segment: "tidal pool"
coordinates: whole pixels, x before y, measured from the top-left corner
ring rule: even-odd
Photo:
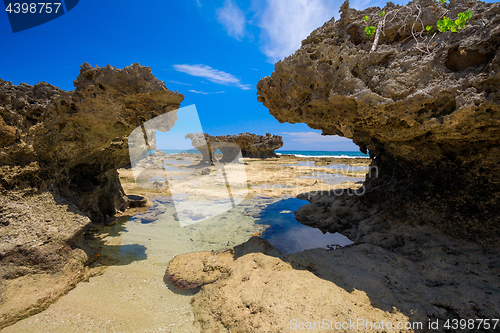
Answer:
[[[307,226],[302,224],[295,219],[294,211],[299,209],[303,205],[308,203],[307,201],[294,198],[287,198],[268,205],[261,211],[259,219],[254,222],[270,226],[260,236],[268,241],[282,252],[286,254],[292,253],[314,248],[323,248],[328,249],[329,245],[345,246],[354,243],[346,237],[338,233],[324,233],[318,229]]]

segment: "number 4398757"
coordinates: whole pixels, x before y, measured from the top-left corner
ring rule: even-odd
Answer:
[[[7,12],[16,14],[21,13],[25,14],[28,13],[34,14],[37,13],[42,14],[40,13],[45,13],[49,14],[53,12],[57,14],[62,3],[9,3],[6,9]]]

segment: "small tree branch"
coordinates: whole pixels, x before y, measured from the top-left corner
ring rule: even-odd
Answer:
[[[372,47],[370,51],[370,53],[371,53],[377,50],[376,49],[378,45],[379,40],[381,31],[382,31],[383,23],[386,21],[384,20],[378,23],[374,40]]]

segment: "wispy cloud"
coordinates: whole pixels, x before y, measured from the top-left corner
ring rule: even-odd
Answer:
[[[352,0],[354,1],[350,2],[350,7],[353,8],[360,10],[362,10],[368,7],[368,3],[369,4],[371,8],[373,6],[384,7],[386,3],[384,1],[376,0]]]
[[[201,91],[192,90],[188,90],[188,91],[193,93],[200,94],[208,95],[209,93]]]
[[[243,12],[233,0],[226,0],[223,7],[216,10],[217,16],[218,21],[224,26],[228,34],[240,41],[245,34],[246,19]]]
[[[346,138],[335,135],[324,136],[317,132],[311,132],[284,132],[280,133],[291,141],[298,142],[306,144],[313,143],[323,143],[344,142],[350,142],[350,140]]]
[[[230,85],[235,86],[243,90],[248,90],[252,88],[252,86],[247,84],[242,84],[238,78],[231,74],[223,71],[220,71],[209,66],[200,64],[194,65],[181,64],[173,65],[173,67],[176,70],[193,76],[205,78],[211,82],[226,85]]]
[[[200,7],[202,6],[201,2],[199,1],[201,0],[196,0],[197,6]]]
[[[312,31],[321,26],[327,21],[331,19],[333,15],[337,13],[342,0],[254,0],[253,8],[256,8],[257,21],[257,25],[261,28],[262,52],[268,57],[270,61],[274,62],[290,55],[301,46],[301,41],[307,37]]]
[[[224,91],[219,91],[210,93],[208,92],[193,90],[187,90],[190,92],[198,94],[202,94],[206,95],[215,94],[224,93]]]
[[[193,84],[186,83],[175,81],[171,81],[173,80],[169,81],[169,82],[182,85],[191,85]]]

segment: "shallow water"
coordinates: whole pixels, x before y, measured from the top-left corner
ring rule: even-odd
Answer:
[[[251,185],[252,188],[272,189],[287,188],[293,188],[293,186],[288,185],[284,184],[280,184],[276,183],[271,185],[267,184]]]
[[[323,248],[327,249],[329,245],[337,245],[344,246],[354,243],[346,237],[337,233],[329,233],[323,234],[319,229],[308,227],[295,220],[294,211],[299,209],[303,205],[308,203],[307,201],[294,198],[285,198],[269,205],[261,211],[259,220],[255,222],[270,226],[262,233],[261,237],[267,240],[281,251],[286,254],[292,253],[314,248]]]
[[[356,172],[369,171],[369,167],[367,166],[353,166],[345,164],[340,164],[342,163],[336,164],[320,165],[316,165],[314,161],[299,161],[295,164],[287,164],[284,166],[293,167],[298,167],[296,166],[305,167],[313,167],[329,169],[338,170],[342,170]]]
[[[337,245],[344,246],[352,243],[348,238],[337,233],[333,234],[329,233],[323,234],[320,230],[302,224],[295,219],[294,212],[309,202],[286,196],[274,198],[256,196],[245,200],[239,205],[211,218],[197,222],[187,226],[175,228],[175,232],[163,229],[162,224],[178,224],[178,213],[175,209],[171,198],[159,197],[155,199],[156,206],[150,208],[148,212],[134,215],[125,225],[125,233],[122,237],[122,247],[120,253],[126,252],[142,256],[146,247],[150,252],[152,244],[146,240],[144,233],[150,234],[157,238],[162,236],[166,239],[179,236],[183,239],[189,239],[191,244],[199,251],[208,250],[217,250],[244,242],[254,234],[265,228],[261,236],[286,254],[313,248],[325,248],[329,245]],[[187,204],[200,205],[199,200],[190,202],[189,195],[178,195],[180,200]],[[145,224],[151,225],[140,227]]]
[[[299,176],[298,178],[307,179],[317,179],[322,181],[326,184],[330,185],[334,185],[343,183],[348,182],[357,182],[364,181],[364,178],[360,177],[350,177],[339,174],[334,174],[318,172],[316,173],[311,173],[313,174]]]
[[[319,230],[305,226],[296,221],[293,212],[308,202],[287,196],[276,197],[247,197],[239,204],[209,218],[196,220],[200,208],[206,216],[211,211],[205,207],[230,204],[222,197],[214,197],[203,203],[200,195],[173,192],[175,197],[152,197],[154,205],[145,212],[134,215],[126,222],[104,228],[107,235],[96,242],[101,256],[93,265],[108,267],[101,275],[91,278],[89,282],[80,284],[45,311],[21,321],[8,328],[5,332],[101,332],[106,331],[129,332],[166,332],[191,333],[200,331],[193,324],[193,316],[190,303],[193,291],[180,291],[169,284],[163,276],[169,261],[178,254],[200,251],[220,250],[243,243],[255,234],[259,234],[285,254],[318,247],[326,249],[328,245],[346,245],[352,243],[346,238],[338,234],[324,234]],[[180,203],[193,210],[193,223],[182,226],[178,209]],[[183,170],[183,161],[176,162],[168,160],[173,170]],[[207,183],[197,180],[192,186],[208,187]],[[208,190],[215,191],[218,184],[211,181]],[[275,184],[277,188],[287,188],[287,184]],[[224,190],[227,186],[220,185]]]

